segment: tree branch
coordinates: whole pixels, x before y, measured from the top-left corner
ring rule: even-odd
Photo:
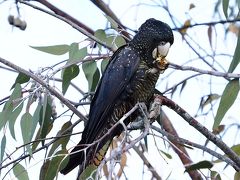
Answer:
[[[176,142],[173,138],[168,138],[171,136],[167,136],[167,138],[174,144],[172,145],[171,145],[176,154],[178,155],[181,161],[184,166],[188,165],[192,163],[192,161],[185,148],[185,147]],[[179,137],[171,122],[168,118],[166,114],[165,114],[163,110],[160,115],[161,115],[161,124],[164,129],[172,136],[179,138]],[[189,176],[193,179],[198,179],[198,180],[202,179],[202,178],[198,171],[194,170],[195,171],[190,171],[188,172]],[[152,126],[152,128],[156,130],[155,127]]]
[[[106,44],[106,43],[101,41],[86,30],[83,28],[78,26],[78,25],[71,21],[57,14],[55,14],[44,9],[34,5],[28,2],[21,0],[18,1],[23,4],[24,4],[40,11],[50,15],[61,20],[65,22],[71,26],[75,29],[80,32],[94,41],[107,48],[110,50],[114,51],[114,49]]]
[[[223,151],[232,161],[236,163],[236,167],[239,167],[235,170],[239,171],[240,169],[240,157],[231,149],[219,138],[211,132],[205,127],[192,117],[183,109],[174,102],[166,97],[157,95],[156,98],[159,98],[162,103],[162,105],[164,105],[170,108],[176,112],[178,114],[193,127],[199,131],[202,134],[209,140],[211,141]]]
[[[198,72],[202,74],[207,74],[219,77],[230,78],[240,78],[240,74],[232,73],[222,72],[216,71],[204,70],[197,68],[189,66],[181,66],[170,62],[169,65],[169,67],[177,70],[188,71],[193,71]]]
[[[86,121],[87,120],[85,116],[81,113],[67,100],[57,91],[53,88],[47,83],[32,73],[12,63],[11,62],[4,59],[0,57],[0,62],[6,65],[7,66],[12,68],[19,72],[20,72],[28,76],[40,84],[48,90],[51,94],[55,96],[64,104],[75,114],[82,120]]]
[[[237,169],[240,170],[240,169],[232,160],[225,156],[220,154],[215,151],[210,149],[205,146],[200,145],[196,143],[190,141],[179,137],[171,134],[166,131],[162,129],[152,125],[151,128],[160,133],[164,136],[165,136],[172,142],[174,142],[174,145],[179,144],[177,147],[179,147],[179,145],[183,145],[185,144],[190,146],[195,147],[204,151],[205,152],[207,152],[213,156],[223,161],[232,166],[237,170]],[[196,179],[194,178],[192,177],[192,179]],[[185,165],[187,165],[186,163]]]

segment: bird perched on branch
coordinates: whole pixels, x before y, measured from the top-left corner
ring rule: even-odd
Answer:
[[[82,139],[78,144],[71,152],[68,163],[61,171],[62,174],[66,174],[72,170],[77,166],[80,165],[80,174],[87,166],[92,165],[99,166],[104,157],[113,138],[118,135],[123,131],[123,127],[120,123],[113,129],[111,129],[119,120],[125,114],[134,107],[136,103],[141,102],[146,103],[153,95],[154,90],[161,71],[165,69],[162,65],[160,61],[164,59],[167,54],[170,47],[173,43],[174,39],[171,28],[165,23],[151,18],[141,25],[138,32],[131,41],[117,50],[113,55],[100,81],[90,107],[89,119],[82,134]],[[136,118],[136,117],[139,112],[130,115],[124,122],[127,125]]]

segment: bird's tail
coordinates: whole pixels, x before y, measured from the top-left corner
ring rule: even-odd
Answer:
[[[71,171],[80,164],[79,175],[89,166],[92,165],[96,167],[97,168],[100,164],[104,158],[107,151],[112,141],[112,139],[108,139],[105,143],[104,141],[104,145],[101,143],[94,145],[87,150],[85,150],[83,149],[87,146],[83,146],[83,143],[81,142],[72,150],[69,156],[69,160],[67,164],[60,172],[65,175]]]

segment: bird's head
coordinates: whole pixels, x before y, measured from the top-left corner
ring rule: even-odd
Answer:
[[[131,42],[131,44],[137,48],[140,52],[148,61],[152,59],[156,59],[158,56],[165,57],[168,53],[170,47],[173,43],[174,42],[174,38],[173,33],[169,25],[153,18],[151,18],[141,25],[138,32],[135,36]]]

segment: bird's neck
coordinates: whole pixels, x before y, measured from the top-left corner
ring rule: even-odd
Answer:
[[[135,51],[139,53],[141,60],[145,61],[148,65],[150,68],[152,65],[152,63],[154,60],[152,56],[152,52],[154,48],[150,46],[149,47],[146,43],[142,43],[144,42],[139,40],[139,41],[135,39],[134,41],[129,42],[129,46],[133,48]]]

